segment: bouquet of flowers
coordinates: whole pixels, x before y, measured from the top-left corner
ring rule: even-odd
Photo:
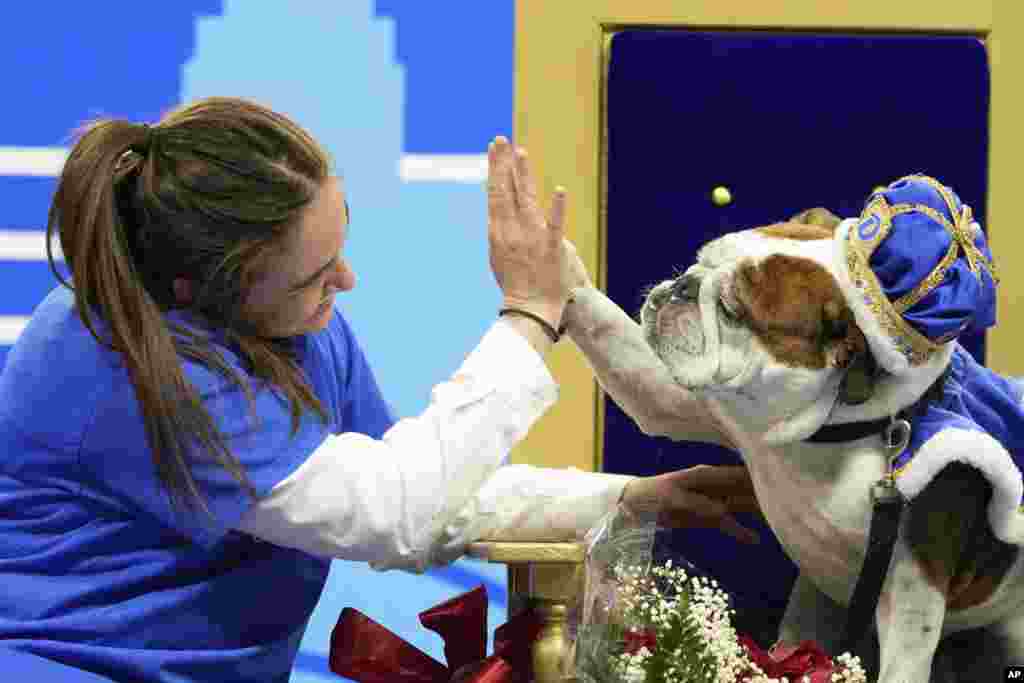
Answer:
[[[586,585],[575,642],[577,675],[584,683],[698,683],[864,683],[867,679],[858,659],[845,653],[833,660],[816,644],[809,641],[793,646],[777,645],[766,653],[750,638],[735,632],[729,595],[716,582],[680,557],[654,563],[654,542],[656,527],[654,520],[637,519],[620,510],[608,516],[587,535]]]

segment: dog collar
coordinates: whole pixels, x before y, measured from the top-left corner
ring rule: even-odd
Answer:
[[[806,439],[806,441],[816,443],[834,443],[854,441],[876,434],[882,435],[891,422],[891,418],[882,418],[874,420],[822,426],[819,430]]]
[[[948,366],[922,395],[911,405],[899,411],[893,417],[885,417],[872,420],[822,426],[804,441],[815,443],[837,443],[853,441],[877,434],[884,437],[887,429],[894,419],[904,419],[912,423],[916,417],[924,412],[927,408],[928,404],[940,401],[943,394],[943,388],[951,370]]]

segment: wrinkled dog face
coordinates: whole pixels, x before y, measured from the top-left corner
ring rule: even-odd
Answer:
[[[806,437],[825,422],[837,397],[845,369],[855,357],[867,347],[831,271],[833,216],[816,219],[806,212],[790,222],[729,234],[704,245],[695,264],[678,278],[658,284],[648,295],[640,315],[647,341],[679,383],[695,391],[708,393],[725,405],[745,427],[779,443]]]

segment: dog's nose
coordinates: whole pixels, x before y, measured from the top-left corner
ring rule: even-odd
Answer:
[[[652,309],[660,309],[671,295],[671,287],[660,285],[655,287],[649,292],[646,303],[646,306]]]
[[[701,280],[695,274],[686,273],[679,277],[670,288],[671,296],[673,300],[688,301],[695,301],[698,299]]]

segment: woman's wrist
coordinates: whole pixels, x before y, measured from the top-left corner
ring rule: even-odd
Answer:
[[[564,309],[566,304],[564,299],[555,301],[531,300],[526,300],[516,297],[509,297],[505,296],[502,301],[499,311],[511,311],[524,314],[524,317],[535,316],[555,330],[557,330],[564,313]]]
[[[554,343],[546,330],[534,320],[528,317],[509,314],[500,316],[500,319],[523,337],[542,358],[550,349]]]
[[[560,337],[560,332],[550,323],[541,316],[526,309],[511,307],[507,307],[499,310],[499,317],[512,316],[522,317],[532,321],[538,325],[550,339],[553,344],[558,342]]]

